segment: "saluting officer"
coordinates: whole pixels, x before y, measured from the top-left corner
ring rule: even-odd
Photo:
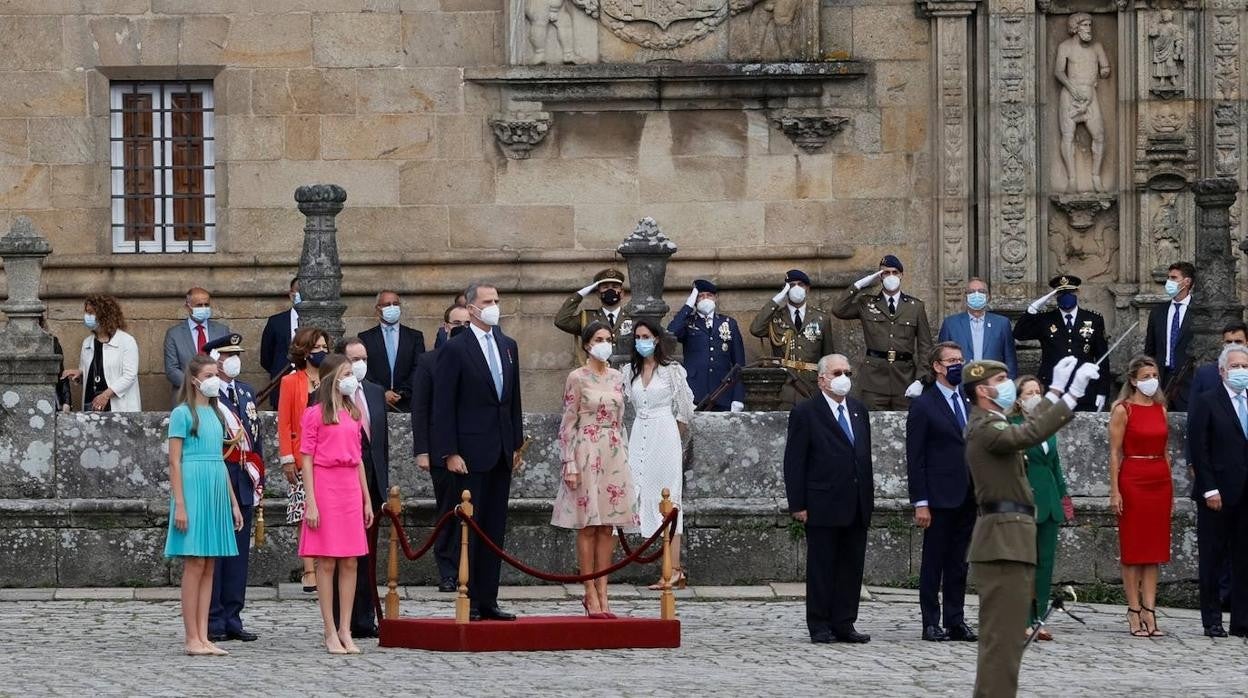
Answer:
[[[732,317],[716,314],[717,286],[709,280],[697,279],[685,304],[675,316],[667,328],[682,345],[688,384],[693,394],[696,405],[716,390],[735,365],[744,366],[743,339],[737,323]],[[744,384],[738,379],[733,387],[723,392],[709,408],[710,411],[740,411],[744,409]]]
[[[823,356],[835,353],[830,320],[825,312],[809,306],[807,299],[811,285],[810,278],[803,271],[794,269],[787,272],[783,288],[756,314],[751,324],[750,331],[752,335],[764,339],[765,346],[769,346],[772,355],[788,370],[789,376],[781,390],[781,410],[791,410],[797,402],[818,394],[817,380],[818,362]]]
[[[251,533],[254,510],[260,502],[264,471],[261,440],[257,439],[257,411],[254,387],[236,378],[241,372],[242,337],[234,332],[204,344],[204,353],[217,360],[222,382],[217,404],[227,428],[227,442],[224,447],[224,459],[230,483],[234,490],[243,519],[243,527],[235,533],[238,552],[237,556],[216,558],[208,625],[209,639],[214,642],[228,640],[255,641],[258,635],[244,629],[240,616],[245,600]]]
[[[1081,362],[1096,362],[1108,351],[1108,344],[1103,317],[1099,313],[1079,307],[1078,294],[1081,278],[1071,275],[1057,275],[1049,283],[1052,291],[1032,302],[1014,326],[1014,337],[1018,340],[1039,340],[1042,354],[1038,375],[1043,384],[1052,384],[1053,367],[1064,357],[1073,356]],[[1077,409],[1081,411],[1098,411],[1104,407],[1109,393],[1108,375],[1094,383],[1087,396],[1080,400]],[[1056,295],[1057,308],[1042,312],[1045,304]]]
[[[580,346],[579,338],[583,329],[591,323],[600,322],[611,330],[616,354],[620,353],[619,342],[621,337],[631,335],[633,322],[628,309],[624,307],[624,274],[616,268],[606,268],[595,274],[591,283],[567,298],[556,314],[554,323],[557,328],[577,338],[576,345]],[[602,307],[596,309],[580,309],[582,302],[596,291]],[[579,355],[583,357],[583,352],[578,348]]]
[[[880,260],[878,271],[855,282],[832,308],[833,315],[842,319],[860,319],[866,348],[860,371],[861,400],[872,410],[907,410],[911,399],[923,391],[916,365],[916,357],[921,361],[931,353],[933,345],[931,332],[923,301],[901,292],[901,280],[904,270],[901,262],[895,255],[887,255]],[[882,292],[874,295],[860,293],[882,279]]]
[[[974,405],[966,427],[966,456],[970,468],[979,515],[973,529],[968,557],[973,581],[980,595],[978,660],[974,696],[1000,698],[1016,695],[1025,637],[1019,628],[1025,628],[1034,588],[1036,538],[1034,498],[1026,473],[1024,450],[1041,443],[1070,421],[1076,403],[1099,374],[1096,364],[1087,363],[1075,370],[1078,360],[1068,356],[1053,368],[1054,382],[1040,405],[1021,424],[1011,425],[1005,416],[1016,400],[1015,384],[1009,379],[1007,365],[986,359],[965,365],[962,385]],[[1061,388],[1071,383],[1064,395]]]

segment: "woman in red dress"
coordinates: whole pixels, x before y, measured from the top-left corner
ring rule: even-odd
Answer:
[[[1158,629],[1154,609],[1160,563],[1169,562],[1173,490],[1169,457],[1167,453],[1168,427],[1164,396],[1159,390],[1159,373],[1157,363],[1149,356],[1136,356],[1128,365],[1127,380],[1110,414],[1110,508],[1119,517],[1120,559],[1131,635],[1138,637],[1153,637],[1165,634]]]

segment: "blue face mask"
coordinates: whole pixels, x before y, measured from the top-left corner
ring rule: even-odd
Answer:
[[[973,310],[983,310],[987,305],[988,301],[988,297],[986,293],[976,291],[967,294],[966,298],[967,306]]]
[[[296,291],[293,295],[292,301],[292,305],[296,305],[301,304],[302,300],[300,292]]]
[[[393,325],[399,321],[401,314],[401,307],[392,305],[382,308],[381,315],[383,322]]]
[[[1171,298],[1176,297],[1180,291],[1179,282],[1169,279],[1165,283],[1164,288],[1167,295]]]
[[[198,323],[203,323],[209,320],[212,315],[211,307],[194,307],[191,312],[191,316],[194,321]]]
[[[84,313],[83,321],[86,328],[93,331],[98,327],[97,317],[93,314],[88,313]]]
[[[962,381],[962,376],[963,364],[955,364],[946,367],[946,379],[952,386],[958,386]]]
[[[1233,368],[1228,370],[1227,379],[1227,383],[1231,388],[1237,392],[1241,392],[1248,388],[1248,369],[1240,368]]]
[[[1070,310],[1076,307],[1078,302],[1077,295],[1068,291],[1064,291],[1057,296],[1057,304],[1060,309],[1066,311]]]
[[[308,363],[315,367],[319,367],[323,361],[328,355],[328,351],[317,351],[309,354],[307,358]]]
[[[1006,380],[996,385],[997,396],[992,398],[994,403],[1004,411],[1008,411],[1013,405],[1016,399],[1016,387],[1012,381]]]
[[[638,354],[644,358],[648,358],[654,354],[656,347],[656,339],[638,339],[634,341],[634,346]]]

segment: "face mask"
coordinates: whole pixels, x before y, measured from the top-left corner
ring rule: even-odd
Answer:
[[[359,381],[352,375],[340,379],[337,384],[338,389],[341,394],[348,397],[353,396],[359,387]]]
[[[1020,403],[1023,409],[1027,413],[1032,413],[1038,406],[1043,398],[1039,395],[1033,395],[1021,400]]]
[[[458,326],[451,327],[448,333],[448,337],[453,338],[466,330],[468,328],[462,325]]]
[[[237,356],[231,356],[226,358],[222,362],[222,369],[227,376],[232,379],[238,376],[241,371],[241,359]]]
[[[710,316],[714,313],[716,306],[715,300],[709,299],[704,299],[697,302],[697,310],[704,316]]]
[[[1165,283],[1164,288],[1167,295],[1171,298],[1176,297],[1180,291],[1180,285],[1177,281],[1168,279]]]
[[[991,399],[1002,411],[1008,411],[1013,405],[1016,399],[1016,387],[1013,382],[1007,380],[996,385],[997,396]]]
[[[401,314],[401,307],[397,306],[385,306],[381,311],[381,317],[383,322],[387,324],[392,325],[399,321]]]
[[[98,323],[95,314],[85,313],[83,317],[83,321],[86,328],[90,330],[94,330],[98,327]]]
[[[603,342],[601,343],[595,344],[590,348],[589,353],[592,357],[600,361],[606,362],[611,357],[613,350],[611,343],[607,342]]]
[[[367,372],[367,362],[364,360],[358,360],[351,363],[352,374],[357,381],[363,381]]]
[[[1066,291],[1059,294],[1057,298],[1058,307],[1063,310],[1069,310],[1074,309],[1077,305],[1078,300],[1076,294]]]
[[[501,311],[500,306],[495,305],[480,309],[480,313],[479,316],[481,321],[488,326],[496,326],[499,322]]]
[[[885,290],[891,294],[896,292],[900,288],[901,282],[900,278],[896,276],[891,275],[884,277],[882,284]]]
[[[294,293],[291,301],[292,305],[296,305],[301,304],[302,300],[300,292],[296,291]]]
[[[198,388],[202,395],[209,398],[216,398],[220,394],[221,382],[217,376],[212,376],[199,382]]]
[[[963,364],[957,364],[946,367],[946,379],[950,385],[956,386],[960,384],[962,380],[962,376]]]
[[[967,294],[966,298],[967,306],[973,310],[982,310],[987,306],[988,298],[987,294],[982,292],[972,292]]]
[[[197,307],[192,308],[191,315],[195,322],[199,323],[203,323],[210,319],[212,315],[211,307]]]
[[[1227,382],[1230,387],[1237,392],[1248,389],[1248,369],[1240,368],[1228,369]]]
[[[308,355],[307,360],[313,367],[319,367],[324,359],[328,355],[328,351],[317,351],[319,352],[314,352]]]
[[[621,299],[621,292],[615,289],[608,289],[601,292],[599,295],[600,300],[605,307],[613,307],[619,303]]]
[[[833,394],[843,397],[849,393],[852,385],[851,377],[841,375],[830,379],[828,383],[829,388]]]
[[[634,341],[634,346],[638,354],[644,358],[647,358],[653,355],[656,347],[656,340],[652,339],[638,339]]]
[[[1151,378],[1146,380],[1137,382],[1136,387],[1144,396],[1152,397],[1157,392],[1159,385],[1159,380],[1155,378]]]
[[[791,286],[788,292],[788,299],[795,305],[800,305],[806,300],[807,293],[805,288],[801,286]]]

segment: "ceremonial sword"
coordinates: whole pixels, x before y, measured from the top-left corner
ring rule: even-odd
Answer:
[[[1073,619],[1081,624],[1086,625],[1086,622],[1069,611],[1065,606],[1067,599],[1072,603],[1077,602],[1077,595],[1071,585],[1064,585],[1053,597],[1050,605],[1045,614],[1032,625],[1031,631],[1024,644],[1024,651],[1033,642],[1051,614],[1055,610],[1060,610]]]

